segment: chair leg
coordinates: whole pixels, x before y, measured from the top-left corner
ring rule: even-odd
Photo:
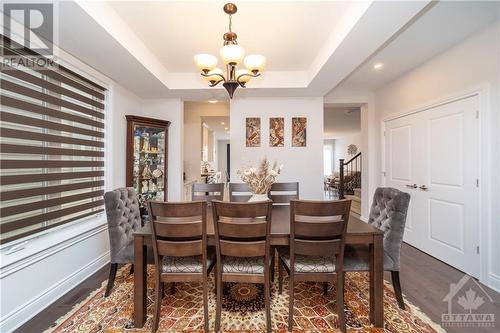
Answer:
[[[345,285],[346,277],[346,272],[344,272],[346,271],[342,272],[342,278]],[[343,288],[344,294],[343,296],[345,297],[345,288]]]
[[[293,320],[294,300],[294,285],[293,276],[291,273],[289,276],[289,307],[288,326],[288,331],[292,333],[293,327]]]
[[[208,333],[209,329],[209,325],[208,308],[208,286],[206,273],[203,279],[203,293],[204,313],[204,331],[207,333]]]
[[[341,273],[337,273],[337,305],[339,321],[340,330],[344,333],[346,332],[345,314],[344,311],[344,275],[342,271]]]
[[[218,276],[217,277],[217,286],[216,291],[217,295],[216,300],[216,309],[215,328],[215,332],[218,333],[220,330],[221,315],[222,297],[222,278],[221,273],[219,268],[217,271]]]
[[[274,282],[275,266],[275,256],[276,250],[273,246],[271,249],[271,268],[270,272],[271,276],[271,281]]]
[[[115,279],[118,266],[118,264],[116,263],[111,263],[110,266],[110,270],[108,279],[107,286],[104,297],[108,297],[111,292],[112,288],[113,288],[114,282]]]
[[[399,275],[399,271],[391,271],[391,278],[395,294],[398,304],[398,305],[401,309],[405,310],[405,306],[404,301],[402,294],[402,292]]]
[[[283,284],[283,266],[279,259],[278,261],[278,278],[279,290],[279,294],[282,294]]]
[[[266,322],[266,332],[271,333],[272,329],[271,323],[271,319],[270,300],[270,283],[269,279],[265,279],[264,285],[265,295],[265,299],[264,297],[265,302]]]
[[[132,275],[134,272],[134,264],[131,264],[130,271],[129,270],[129,275]]]
[[[161,288],[162,283],[160,281],[159,276],[156,281],[155,290],[155,304],[153,316],[152,333],[154,333],[158,330],[160,312],[162,297],[162,286]]]
[[[217,295],[218,281],[218,277],[217,268],[216,265],[213,269],[214,275],[214,281],[215,295]]]
[[[323,295],[325,295],[325,297],[328,293],[328,282],[323,282]]]
[[[171,285],[170,294],[173,295],[175,294],[175,282],[172,282]]]

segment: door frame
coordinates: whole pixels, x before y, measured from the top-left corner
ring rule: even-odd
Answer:
[[[446,104],[474,96],[478,96],[478,137],[479,149],[478,153],[479,173],[479,196],[478,200],[479,214],[478,213],[480,231],[479,232],[480,261],[479,266],[479,281],[497,290],[500,290],[500,278],[494,274],[490,273],[490,265],[493,253],[490,235],[493,235],[493,226],[494,220],[492,208],[492,182],[484,181],[492,179],[492,163],[488,153],[492,151],[493,135],[492,127],[487,125],[492,123],[492,114],[491,83],[485,84],[473,87],[439,98],[433,100],[402,112],[389,115],[381,120],[381,167],[382,183],[385,187],[386,181],[386,167],[385,163],[386,157],[386,139],[385,135],[386,127],[386,122],[399,118],[424,111]]]

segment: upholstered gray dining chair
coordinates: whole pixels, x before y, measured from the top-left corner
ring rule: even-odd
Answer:
[[[370,212],[368,223],[376,227],[384,232],[383,244],[384,252],[384,271],[391,271],[391,277],[397,301],[400,308],[404,310],[405,308],[401,287],[399,275],[400,265],[400,253],[403,237],[408,207],[410,200],[410,195],[393,188],[377,188],[375,192]],[[355,271],[369,271],[369,252],[367,246],[357,246],[349,245],[345,247],[344,268],[344,272]]]
[[[139,205],[134,188],[119,188],[112,191],[109,191],[104,194],[105,207],[107,216],[109,239],[110,239],[110,271],[106,290],[105,297],[109,296],[113,286],[117,270],[119,264],[134,263],[134,238],[133,233],[141,227],[141,221]],[[148,248],[148,262],[153,264],[153,256],[149,253],[152,251]],[[133,265],[130,272],[133,273]]]

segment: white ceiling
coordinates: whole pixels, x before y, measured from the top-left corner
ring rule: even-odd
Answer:
[[[60,33],[59,46],[143,98],[160,98],[177,97],[191,101],[215,99],[227,100],[227,94],[223,87],[211,88],[202,79],[192,63],[193,55],[199,52],[211,52],[216,54],[222,42],[221,35],[226,31],[227,17],[222,11],[223,1],[134,1],[130,2],[73,0],[60,2]],[[239,43],[250,52],[260,53],[268,57],[268,66],[262,77],[251,81],[246,89],[238,89],[235,97],[323,96],[334,87],[425,6],[430,0],[405,2],[339,1],[238,1],[239,11],[234,17],[234,29],[239,35]]]
[[[238,11],[232,18],[233,31],[238,34],[238,41],[248,54],[258,53],[266,56],[268,61],[267,71],[301,71],[308,70],[326,39],[334,32],[336,23],[338,23],[352,4],[348,2],[318,1],[237,1]],[[169,72],[191,72],[195,70],[193,56],[198,53],[209,53],[219,57],[219,50],[223,43],[222,35],[228,31],[228,15],[221,10],[226,1],[203,1],[177,2],[116,1],[109,3],[123,21],[132,29],[150,51],[155,54]]]
[[[450,1],[441,1],[420,16],[415,22],[397,36],[385,47],[373,55],[339,85],[339,88],[350,90],[375,90],[380,87],[454,45],[470,35],[488,26],[498,19],[500,8],[500,2],[484,1],[462,1],[458,2]],[[383,69],[377,71],[372,67],[377,63],[384,63]]]
[[[268,57],[268,66],[263,76],[250,82],[247,89],[238,89],[234,97],[326,96],[335,87],[358,90],[375,89],[437,54],[496,19],[499,3],[463,2],[458,3],[421,1],[260,1],[242,0],[237,2],[239,9],[233,18],[233,29],[238,35],[239,43],[250,53],[260,53]],[[192,62],[194,53],[209,52],[217,55],[222,42],[222,35],[227,29],[227,16],[222,12],[223,1],[92,1],[76,0],[60,2],[60,47],[67,51],[143,98],[158,98],[179,97],[185,100],[227,100],[227,94],[222,87],[211,88],[201,79]],[[377,60],[385,63],[383,70],[374,73],[372,66]]]
[[[324,135],[325,139],[335,139],[358,133],[361,131],[361,115],[359,107],[327,107],[324,111]]]

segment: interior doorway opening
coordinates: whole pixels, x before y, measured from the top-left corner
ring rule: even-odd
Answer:
[[[352,213],[361,215],[361,181],[362,157],[361,112],[360,107],[350,106],[330,106],[326,105],[324,109],[324,137],[323,148],[324,182],[324,195],[325,199],[331,199],[350,198],[352,201]]]
[[[229,180],[229,147],[230,143],[229,138],[230,127],[229,108],[229,103],[220,101],[208,101],[204,102],[185,102],[184,109],[184,200],[191,200],[191,190],[194,183],[227,183]]]
[[[229,180],[229,161],[230,163],[229,154],[230,140],[229,133],[230,129],[229,120],[229,116],[201,116],[202,125],[202,129],[207,135],[202,137],[202,154],[201,177],[205,183],[227,183]]]

